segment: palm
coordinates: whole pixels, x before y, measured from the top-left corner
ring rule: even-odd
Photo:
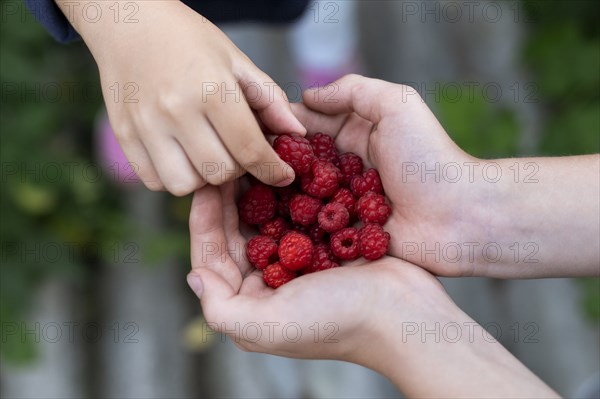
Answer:
[[[469,274],[471,265],[466,264],[458,269],[456,264],[448,266],[448,262],[443,262],[431,255],[423,259],[421,255],[423,247],[428,250],[436,248],[436,242],[440,249],[446,244],[464,238],[459,230],[462,219],[470,210],[465,207],[459,193],[461,186],[445,180],[441,172],[442,165],[454,164],[463,165],[471,159],[452,142],[426,106],[419,101],[402,103],[402,112],[391,117],[385,118],[374,124],[354,113],[338,116],[318,114],[300,105],[295,105],[295,112],[304,123],[308,125],[309,132],[323,131],[335,137],[337,145],[341,152],[351,151],[362,157],[366,167],[374,167],[378,169],[387,195],[394,210],[385,228],[391,233],[390,254],[418,264],[437,274],[444,275]],[[436,162],[440,165],[440,173],[421,176],[420,172],[425,168],[433,170]]]
[[[343,355],[337,350],[347,346],[348,340],[362,339],[356,332],[366,320],[360,319],[370,313],[373,308],[379,309],[383,316],[395,297],[417,292],[425,297],[434,292],[443,292],[439,283],[433,276],[420,268],[395,258],[386,257],[374,262],[356,261],[346,266],[302,276],[275,290],[266,286],[259,271],[254,270],[240,250],[245,247],[246,237],[240,232],[232,182],[219,188],[208,186],[196,192],[190,218],[190,228],[192,239],[192,267],[201,274],[209,296],[203,298],[203,307],[207,320],[223,320],[228,331],[238,331],[239,344],[254,351],[267,351],[289,356],[314,358],[319,357],[333,358]],[[299,341],[290,340],[275,329],[275,341],[266,342],[267,334],[262,330],[262,339],[247,342],[243,328],[256,325],[263,329],[269,325],[273,328],[295,327],[287,333],[302,332]],[[390,290],[381,290],[381,281],[393,282]],[[326,346],[329,351],[323,352],[322,344],[334,344],[343,342],[347,344]]]

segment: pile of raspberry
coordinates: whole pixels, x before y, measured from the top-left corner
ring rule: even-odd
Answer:
[[[243,194],[238,205],[240,217],[244,222],[258,227],[260,234],[249,240],[246,249],[247,258],[255,268],[263,271],[263,278],[270,287],[276,288],[301,275],[339,267],[342,261],[350,261],[362,257],[369,260],[379,259],[387,252],[390,235],[382,229],[391,213],[391,207],[387,204],[379,174],[375,168],[364,170],[362,158],[351,152],[339,154],[332,137],[318,133],[309,139],[288,135],[279,135],[272,145],[279,156],[293,168],[297,177],[289,187],[275,188],[256,182]]]

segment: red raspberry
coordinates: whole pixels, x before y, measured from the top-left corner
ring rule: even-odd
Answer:
[[[334,194],[338,187],[338,174],[339,172],[335,165],[329,162],[317,160],[312,164],[310,173],[301,176],[301,187],[304,192],[312,196],[319,198],[326,198]]]
[[[324,230],[330,233],[333,233],[347,226],[349,222],[349,214],[347,210],[343,204],[336,202],[331,202],[323,207],[319,213],[318,218],[319,226]]]
[[[355,195],[359,198],[368,192],[372,191],[378,194],[383,194],[383,186],[379,174],[376,169],[371,168],[364,172],[361,176],[357,176],[353,177],[350,183],[350,187]]]
[[[321,243],[325,241],[326,239],[327,232],[318,225],[320,224],[314,224],[307,232],[309,236],[313,241],[315,243]]]
[[[352,260],[357,258],[360,256],[358,234],[358,230],[352,226],[348,228],[345,228],[333,234],[331,237],[330,247],[334,255],[344,260]]]
[[[391,208],[385,201],[385,196],[373,192],[368,192],[358,200],[356,204],[356,210],[359,218],[364,224],[375,223],[380,225],[384,225],[392,212]]]
[[[331,198],[331,202],[335,202],[343,204],[346,208],[351,218],[354,216],[355,212],[356,199],[352,193],[348,188],[342,187],[337,190]]]
[[[276,214],[283,217],[288,217],[290,213],[289,210],[289,203],[292,197],[298,193],[298,188],[290,186],[275,188],[275,192],[278,199],[276,210]]]
[[[361,158],[357,155],[350,152],[340,154],[339,159],[339,167],[343,176],[344,182],[345,184],[349,185],[351,181],[354,176],[362,174],[363,168],[363,162]]]
[[[298,224],[294,224],[291,230],[301,233],[310,237],[314,244],[322,243],[327,241],[327,237],[326,237],[328,233],[319,227],[318,223],[309,226],[305,226]]]
[[[358,234],[359,238],[359,247],[360,253],[366,260],[375,260],[384,256],[387,251],[390,238],[390,234],[384,231],[380,225],[374,224],[367,224],[359,230]]]
[[[307,226],[306,226],[299,224],[295,224],[295,222],[292,226],[291,231],[295,231],[301,233],[305,235],[310,236],[310,231],[313,225]]]
[[[311,239],[306,235],[296,232],[289,232],[281,239],[278,252],[281,264],[291,270],[299,270],[311,264],[312,258],[313,245]]]
[[[335,258],[327,244],[319,244],[314,246],[313,253],[313,260],[311,264],[302,270],[302,274],[307,274],[328,269],[335,267],[339,267],[339,264],[335,260]]]
[[[282,238],[289,229],[288,223],[283,218],[279,217],[266,222],[261,225],[259,230],[262,235],[271,237],[273,240],[278,241]]]
[[[336,165],[339,163],[338,152],[336,148],[335,143],[333,138],[322,133],[316,133],[310,140],[311,145],[314,153],[316,157],[320,160],[332,163],[332,164]]]
[[[284,267],[278,262],[276,262],[266,267],[263,272],[263,279],[267,285],[273,288],[277,288],[284,284],[285,284],[292,280],[296,277],[296,273]]]
[[[264,184],[259,184],[251,187],[241,198],[238,206],[240,218],[245,222],[249,224],[261,224],[273,218],[277,202],[272,189]]]
[[[309,141],[302,137],[296,136],[292,136],[285,134],[277,137],[273,143],[273,147],[282,160],[288,163],[297,174],[304,174],[308,172],[312,163],[315,159],[315,155]]]
[[[297,194],[291,200],[289,204],[290,215],[293,222],[304,226],[309,226],[317,222],[317,217],[322,205],[321,201],[315,198],[313,198],[307,195]]]
[[[277,259],[278,247],[276,243],[272,238],[265,236],[255,236],[248,241],[246,248],[246,255],[251,264],[260,270],[266,268],[269,264],[274,263]]]

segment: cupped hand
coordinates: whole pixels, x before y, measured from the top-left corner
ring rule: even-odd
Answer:
[[[179,1],[141,3],[136,15],[137,23],[115,23],[107,17],[95,24],[81,20],[73,22],[90,48],[99,67],[103,92],[110,120],[116,136],[125,154],[142,181],[152,190],[167,190],[176,195],[185,195],[207,183],[218,185],[237,178],[247,170],[266,184],[285,185],[293,180],[294,174],[272,149],[262,133],[261,125],[272,133],[289,133],[304,134],[305,130],[291,112],[285,93],[264,73],[253,64],[217,27]]]
[[[433,114],[415,90],[409,87],[354,75],[349,75],[325,87],[304,92],[304,104],[292,104],[292,108],[300,121],[306,126],[309,133],[323,132],[334,137],[341,152],[349,151],[360,155],[365,162],[365,167],[377,167],[393,211],[385,228],[391,235],[389,254],[416,264],[438,275],[453,276],[478,274],[482,272],[479,258],[470,254],[468,242],[480,241],[481,231],[479,209],[472,204],[482,203],[485,195],[476,182],[470,182],[467,175],[455,182],[454,173],[465,173],[466,168],[478,161],[461,150],[448,136]],[[448,179],[444,172],[453,178]]]
[[[187,280],[200,299],[205,317],[212,329],[227,333],[237,345],[245,350],[299,358],[324,358],[350,361],[378,369],[385,363],[389,353],[385,348],[390,332],[395,336],[401,320],[418,321],[438,317],[440,310],[453,306],[437,279],[423,269],[398,259],[386,257],[374,262],[357,261],[345,266],[301,276],[275,290],[265,285],[261,273],[248,264],[244,252],[246,237],[240,232],[234,194],[234,185],[230,182],[220,187],[206,186],[195,193],[190,216],[192,270]]]

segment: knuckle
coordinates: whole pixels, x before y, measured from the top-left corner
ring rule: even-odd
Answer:
[[[365,82],[361,81],[356,81],[351,87],[351,97],[353,100],[353,102],[359,101],[363,99],[365,97],[365,93],[367,89]]]
[[[394,95],[397,99],[398,98],[404,102],[422,102],[422,98],[417,90],[411,86],[402,84],[398,84],[396,88]]]
[[[343,76],[340,81],[344,83],[351,83],[349,84],[356,83],[356,84],[366,79],[363,75],[353,73]]]
[[[167,184],[167,188],[170,193],[178,197],[182,197],[187,195],[195,191],[198,187],[198,182],[190,179],[186,180],[182,179],[178,179]]]
[[[205,176],[205,178],[208,184],[216,186],[222,185],[224,183],[220,176],[216,175],[211,175],[209,176]]]
[[[289,102],[289,99],[287,94],[280,85],[276,85],[276,92],[279,94],[280,98],[286,102]]]
[[[128,122],[118,122],[114,124],[113,131],[115,137],[121,145],[125,145],[130,143],[137,139],[136,130],[132,124]]]
[[[160,110],[166,114],[173,116],[179,116],[188,113],[191,107],[195,102],[195,98],[191,95],[186,94],[186,92],[181,90],[168,90],[165,94],[161,95],[158,104]]]
[[[207,183],[213,185],[217,186],[222,184],[225,182],[223,176],[223,172],[222,174],[220,170],[214,170],[216,171],[211,171],[211,173],[205,173],[203,176]]]

